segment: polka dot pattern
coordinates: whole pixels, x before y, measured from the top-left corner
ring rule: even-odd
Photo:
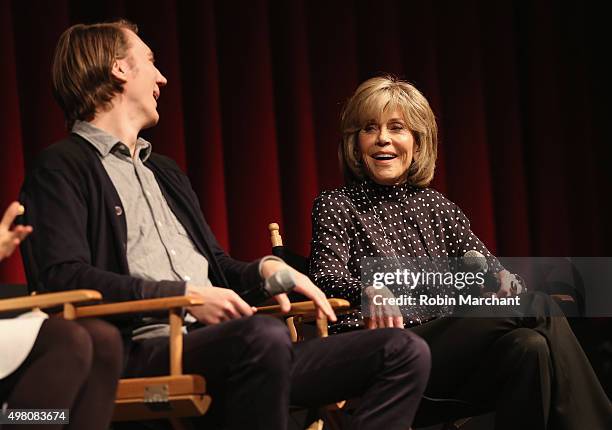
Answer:
[[[367,257],[388,257],[403,258],[426,257],[432,258],[461,257],[469,250],[477,250],[486,256],[493,273],[503,269],[497,260],[471,230],[469,220],[458,206],[433,189],[412,187],[407,185],[385,186],[366,181],[323,193],[315,199],[312,215],[313,232],[311,245],[310,274],[314,282],[330,297],[342,298],[350,301],[353,306],[360,306],[363,286],[360,279],[362,260]],[[360,327],[363,323],[360,313],[341,317],[338,325],[331,327],[332,331]],[[421,310],[417,318],[428,319],[435,315],[425,315]]]

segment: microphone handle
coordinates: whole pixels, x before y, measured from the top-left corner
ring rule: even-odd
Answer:
[[[252,288],[238,293],[241,298],[250,305],[255,306],[260,304],[265,301],[271,297],[266,290],[262,287],[258,287]]]
[[[496,292],[499,290],[500,286],[500,282],[498,278],[493,274],[491,272],[487,271],[484,275],[484,283],[482,291],[485,292]]]

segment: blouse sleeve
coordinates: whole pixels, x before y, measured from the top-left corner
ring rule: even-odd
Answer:
[[[470,250],[475,250],[481,253],[485,256],[489,268],[492,273],[496,273],[504,269],[504,268],[499,261],[486,247],[483,243],[470,229],[470,222],[466,215],[459,207],[455,205],[455,224],[457,231],[458,242],[457,243],[457,256],[460,257]]]
[[[330,297],[346,299],[354,306],[361,306],[362,284],[359,278],[353,277],[348,267],[350,252],[350,223],[348,214],[340,202],[335,199],[329,194],[322,194],[315,200],[312,213],[312,235],[310,265],[309,272],[314,282]]]

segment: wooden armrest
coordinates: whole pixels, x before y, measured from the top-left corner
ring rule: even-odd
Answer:
[[[44,293],[31,296],[26,296],[0,300],[0,312],[23,310],[34,308],[46,308],[53,307],[69,303],[76,303],[101,300],[102,296],[98,291],[81,289],[83,290],[74,290],[52,293]]]
[[[317,311],[313,301],[305,301],[303,302],[299,302],[291,303],[291,310],[287,313],[281,312],[279,305],[258,307],[257,314],[261,314],[275,316],[287,316],[309,314],[313,314]],[[347,300],[331,298],[327,300],[335,311],[350,309],[350,304]]]
[[[75,309],[75,318],[82,318],[104,316],[131,313],[140,313],[161,310],[166,310],[204,304],[202,299],[189,296],[174,296],[161,298],[122,302],[80,307]]]

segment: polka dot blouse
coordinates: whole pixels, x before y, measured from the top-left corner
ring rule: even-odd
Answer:
[[[497,260],[471,230],[469,221],[461,209],[438,192],[429,188],[418,188],[407,185],[385,186],[367,180],[338,189],[324,192],[315,199],[312,214],[313,230],[310,261],[310,275],[314,282],[330,297],[347,299],[353,306],[360,306],[362,295],[361,269],[364,257],[391,257],[400,258],[426,257],[430,258],[461,257],[469,250],[477,250],[486,256],[493,273],[503,269]],[[331,327],[332,331],[363,326],[361,313],[342,316],[338,325]],[[432,310],[415,309],[414,322],[430,319],[439,315],[431,315]]]

